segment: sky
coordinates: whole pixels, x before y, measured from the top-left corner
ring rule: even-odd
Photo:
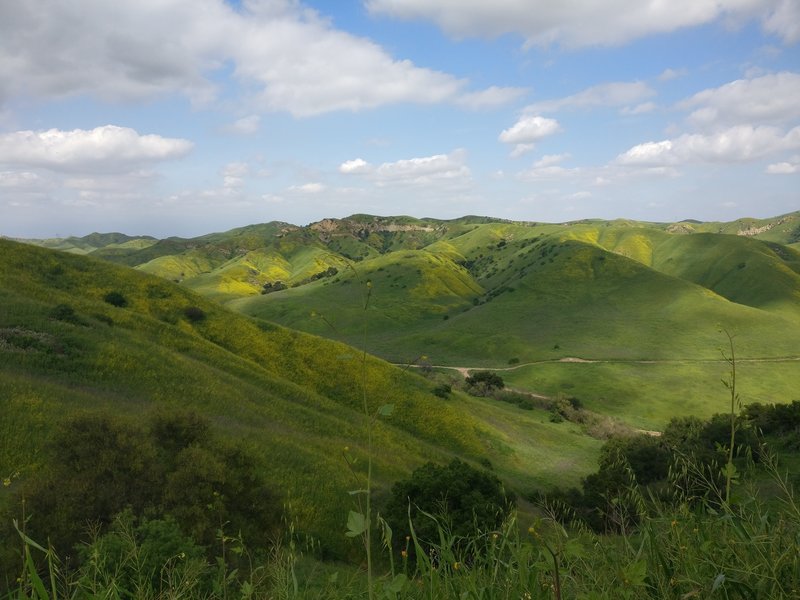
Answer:
[[[592,218],[670,222],[688,219],[727,221],[743,217],[767,218],[800,209],[800,0],[240,0],[0,0],[0,236],[38,238],[118,231],[132,235],[194,236],[272,220],[300,224],[359,213],[441,218],[480,215],[521,221],[558,222]]]

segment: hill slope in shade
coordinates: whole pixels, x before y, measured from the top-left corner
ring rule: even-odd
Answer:
[[[1,428],[0,472],[26,474],[37,468],[40,451],[57,421],[69,415],[90,411],[104,411],[141,418],[157,406],[183,407],[209,417],[221,434],[248,441],[267,461],[276,491],[292,500],[293,514],[304,531],[312,534],[337,553],[347,552],[342,532],[353,482],[340,453],[345,445],[364,463],[363,353],[349,346],[245,318],[166,280],[100,261],[0,240],[0,394]],[[592,469],[599,442],[547,422],[547,413],[530,412],[521,417],[528,425],[519,430],[520,415],[500,411],[490,424],[484,419],[488,402],[454,395],[449,401],[433,396],[431,382],[368,356],[366,363],[366,389],[371,412],[384,403],[396,406],[392,416],[379,422],[374,436],[378,498],[392,483],[426,460],[447,460],[454,455],[470,460],[490,460],[512,489],[527,489],[535,483],[550,484],[563,477],[556,464],[541,457],[556,450],[574,465],[573,482]],[[124,299],[125,306],[116,306],[103,299],[111,292]],[[534,465],[527,460],[533,455],[541,458]]]

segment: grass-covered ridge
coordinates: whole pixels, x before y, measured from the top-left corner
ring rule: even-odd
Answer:
[[[99,412],[140,420],[157,407],[192,410],[211,420],[220,435],[245,441],[267,462],[267,477],[280,497],[292,502],[291,516],[335,553],[348,552],[342,533],[352,484],[341,452],[346,445],[363,463],[365,417],[360,410],[364,380],[371,412],[385,404],[394,404],[392,417],[380,420],[375,430],[375,479],[378,496],[394,481],[427,460],[445,461],[454,454],[470,461],[487,460],[513,485],[525,490],[536,481],[552,482],[563,475],[525,461],[536,440],[529,436],[539,430],[575,462],[574,480],[590,470],[599,442],[586,438],[574,443],[575,434],[547,422],[546,414],[529,413],[530,429],[522,433],[511,426],[517,415],[499,413],[491,422],[483,418],[487,400],[467,400],[457,394],[447,400],[432,395],[432,382],[368,356],[365,377],[360,349],[246,318],[169,281],[102,261],[0,240],[0,393],[1,429],[0,472],[4,478],[18,472],[22,480],[42,467],[42,447],[59,421],[84,413]],[[0,504],[7,504],[15,484],[0,488]],[[360,304],[362,291],[354,282],[349,301]]]
[[[751,401],[776,402],[800,386],[794,362],[772,362],[800,356],[800,232],[800,212],[767,219],[742,219],[728,223],[656,223],[591,220],[562,224],[518,223],[482,217],[443,220],[358,215],[345,219],[327,219],[303,228],[275,222],[184,240],[173,238],[128,251],[98,249],[94,253],[176,281],[245,314],[351,344],[360,344],[365,313],[353,299],[359,281],[370,280],[374,286],[368,314],[370,352],[400,364],[424,356],[434,365],[503,368],[509,361],[528,366],[514,373],[514,384],[530,391],[551,394],[573,383],[592,405],[623,413],[630,422],[657,429],[674,404],[701,415],[714,411],[700,395],[685,393],[718,378],[720,326],[734,333],[743,357],[755,373]],[[625,390],[625,379],[616,376],[621,368],[634,380],[653,381],[647,373],[659,370],[658,382],[680,381],[680,385],[646,385],[640,390],[648,399],[647,407]],[[625,362],[624,366],[602,369],[557,362],[568,358]],[[601,386],[579,386],[591,370],[606,373]],[[662,361],[655,370],[644,361]],[[620,381],[619,394],[609,383]]]

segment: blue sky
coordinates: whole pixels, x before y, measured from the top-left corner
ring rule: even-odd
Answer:
[[[795,0],[587,0],[487,2],[483,0],[241,0],[28,0],[0,3],[0,236],[25,237],[84,235],[93,231],[191,236],[274,219],[299,224],[357,213],[445,218],[476,214],[519,220],[557,222],[586,218],[625,218],[650,221],[715,220],[773,216],[800,209],[800,3]]]

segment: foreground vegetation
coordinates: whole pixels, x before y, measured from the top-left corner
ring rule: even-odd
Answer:
[[[406,598],[410,599],[515,598],[796,598],[800,590],[800,509],[794,485],[774,451],[796,450],[800,405],[798,401],[792,408],[756,407],[737,421],[736,434],[747,440],[746,447],[737,444],[736,475],[723,465],[728,449],[719,445],[706,456],[682,453],[705,435],[697,433],[671,447],[674,453],[664,489],[659,493],[636,480],[637,468],[625,459],[637,453],[620,453],[605,466],[625,475],[625,481],[605,497],[597,510],[617,532],[598,534],[555,501],[542,501],[536,517],[523,517],[514,511],[480,516],[474,523],[490,523],[489,527],[465,528],[469,520],[450,511],[446,495],[436,493],[442,502],[440,510],[425,511],[393,530],[379,517],[380,575],[368,580],[363,570],[339,564],[320,562],[315,546],[297,537],[289,526],[265,555],[251,554],[238,536],[219,531],[207,549],[214,549],[211,558],[169,518],[135,520],[128,511],[120,514],[109,528],[83,541],[77,549],[83,563],[75,570],[51,549],[32,540],[24,530],[18,532],[18,579],[7,593],[6,598],[280,598]],[[765,444],[755,425],[771,427],[770,444]],[[435,483],[424,468],[410,481]],[[465,476],[460,465],[451,465],[454,477]],[[409,493],[411,482],[399,486],[397,492]],[[609,444],[607,455],[620,445]],[[713,421],[701,426],[713,429]]]

